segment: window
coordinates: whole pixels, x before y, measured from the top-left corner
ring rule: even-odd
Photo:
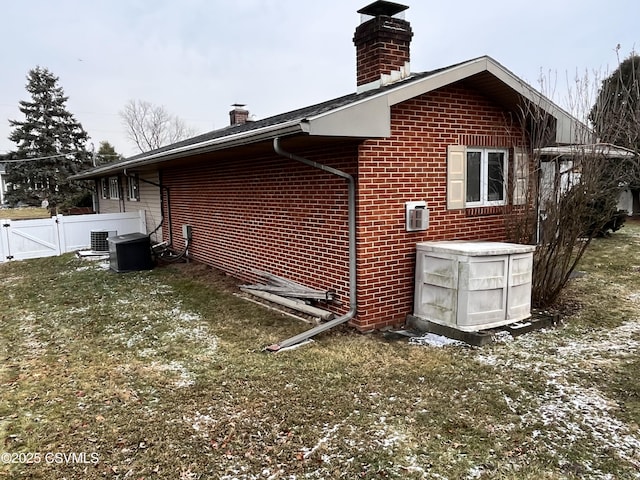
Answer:
[[[128,199],[131,201],[139,201],[139,179],[137,174],[133,175],[127,176],[128,192]]]
[[[466,206],[504,205],[506,197],[506,178],[508,155],[507,150],[497,149],[468,148],[466,151]]]
[[[109,183],[107,178],[101,178],[100,184],[101,190],[101,195],[103,199],[108,199],[109,197]]]
[[[109,198],[114,199],[118,199],[120,198],[119,189],[119,181],[118,177],[109,177],[108,182],[109,180]]]

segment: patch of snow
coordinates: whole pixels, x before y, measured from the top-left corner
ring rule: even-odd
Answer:
[[[615,403],[605,397],[596,388],[586,388],[565,383],[557,379],[550,379],[548,383],[548,389],[542,397],[543,401],[538,413],[544,425],[554,425],[559,435],[550,429],[545,436],[552,445],[560,445],[568,442],[572,443],[582,438],[588,437],[604,449],[613,449],[622,459],[635,463],[640,460],[637,456],[640,451],[640,440],[628,432],[628,427],[610,414],[616,407]]]
[[[509,342],[514,340],[514,339],[510,332],[506,331],[498,331],[493,335],[493,339],[494,343],[504,343]]]
[[[26,348],[26,355],[31,358],[34,358],[44,354],[46,351],[47,344],[41,341],[37,337],[38,332],[37,321],[35,315],[30,313],[25,316],[20,324],[19,329],[24,340],[23,344]]]
[[[504,397],[507,408],[513,413],[521,410],[517,404],[525,401],[525,413],[521,418],[521,424],[534,426],[542,424],[547,427],[542,432],[536,428],[530,437],[538,444],[543,446],[557,458],[560,464],[564,461],[558,452],[576,442],[587,440],[594,445],[594,451],[612,451],[619,458],[635,466],[640,466],[640,439],[635,428],[617,419],[615,415],[617,405],[595,386],[584,386],[572,380],[598,368],[603,364],[619,363],[626,357],[636,354],[640,348],[640,322],[631,321],[613,329],[585,333],[579,337],[568,341],[566,332],[550,330],[520,337],[507,344],[497,345],[486,353],[480,350],[469,353],[480,363],[499,369],[512,369],[540,374],[546,379],[546,389],[535,397],[522,391],[520,398]],[[580,464],[595,477],[604,478],[603,473],[593,469],[590,461],[586,460]]]
[[[202,414],[198,411],[196,411],[194,417],[190,418],[183,416],[184,421],[191,424],[193,430],[200,433],[204,438],[208,438],[208,434],[207,431],[209,427],[218,423],[218,421],[209,415]]]
[[[481,466],[475,466],[477,467],[472,467],[469,471],[466,477],[467,480],[471,480],[481,478],[483,474],[485,471],[483,467]]]
[[[156,370],[161,372],[165,372],[165,371],[177,373],[179,374],[179,379],[174,382],[174,385],[178,388],[183,388],[187,387],[192,386],[195,382],[193,378],[193,374],[186,369],[180,362],[172,361],[167,364],[160,364],[156,362],[152,362],[151,367]]]
[[[467,345],[463,342],[446,337],[431,333],[428,333],[424,335],[419,337],[411,337],[409,340],[409,345],[431,346],[438,348],[451,345],[456,346],[465,346]]]
[[[7,285],[10,286],[19,281],[23,279],[25,277],[19,276],[9,276],[2,279],[0,279],[0,285],[3,286]]]
[[[303,453],[303,458],[306,459],[310,456],[318,449],[324,444],[327,443],[336,432],[346,421],[350,416],[342,422],[336,424],[324,432],[324,436],[311,448],[304,448],[301,450]],[[325,429],[326,427],[329,425],[325,425]]]

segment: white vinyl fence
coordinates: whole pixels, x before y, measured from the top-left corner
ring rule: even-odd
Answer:
[[[119,235],[138,232],[146,233],[146,225],[144,211],[122,213],[67,216],[59,215],[44,219],[22,220],[0,220],[0,262],[60,255],[65,253],[90,247],[91,241],[91,231],[115,231]]]

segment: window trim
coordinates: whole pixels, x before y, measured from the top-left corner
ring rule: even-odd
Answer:
[[[466,195],[469,178],[465,174],[465,208],[473,208],[491,206],[502,206],[507,205],[508,199],[508,190],[507,186],[508,182],[509,150],[505,148],[489,147],[476,147],[467,147],[464,158],[465,162],[465,173],[466,173],[468,153],[481,153],[480,164],[480,201],[466,201]],[[502,185],[503,195],[501,200],[488,200],[488,188],[489,184],[488,179],[488,158],[490,153],[499,153],[503,154],[503,176]]]
[[[120,199],[120,186],[119,177],[117,176],[111,176],[113,177],[108,177],[109,193],[109,198],[112,199]]]
[[[127,175],[127,200],[134,202],[139,202],[140,198],[139,179],[138,174],[134,174],[130,175]]]
[[[104,199],[109,199],[109,184],[108,177],[102,177],[100,180],[101,198]]]

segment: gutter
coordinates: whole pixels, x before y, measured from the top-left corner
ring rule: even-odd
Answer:
[[[276,135],[286,135],[308,131],[308,126],[299,120],[268,126],[231,135],[224,136],[196,143],[181,146],[155,153],[150,152],[138,158],[134,158],[111,165],[107,165],[68,177],[71,180],[81,180],[99,177],[128,168],[139,167],[194,155],[211,152],[271,139]]]
[[[349,303],[350,309],[346,314],[328,322],[324,323],[302,333],[272,345],[266,347],[267,351],[275,352],[283,348],[288,347],[302,342],[316,335],[348,321],[355,317],[357,310],[357,289],[356,234],[356,209],[355,180],[353,176],[347,173],[329,166],[296,155],[282,149],[280,145],[280,137],[275,137],[273,140],[274,151],[279,155],[346,179],[348,183],[348,221],[349,239],[348,243],[349,257]]]

